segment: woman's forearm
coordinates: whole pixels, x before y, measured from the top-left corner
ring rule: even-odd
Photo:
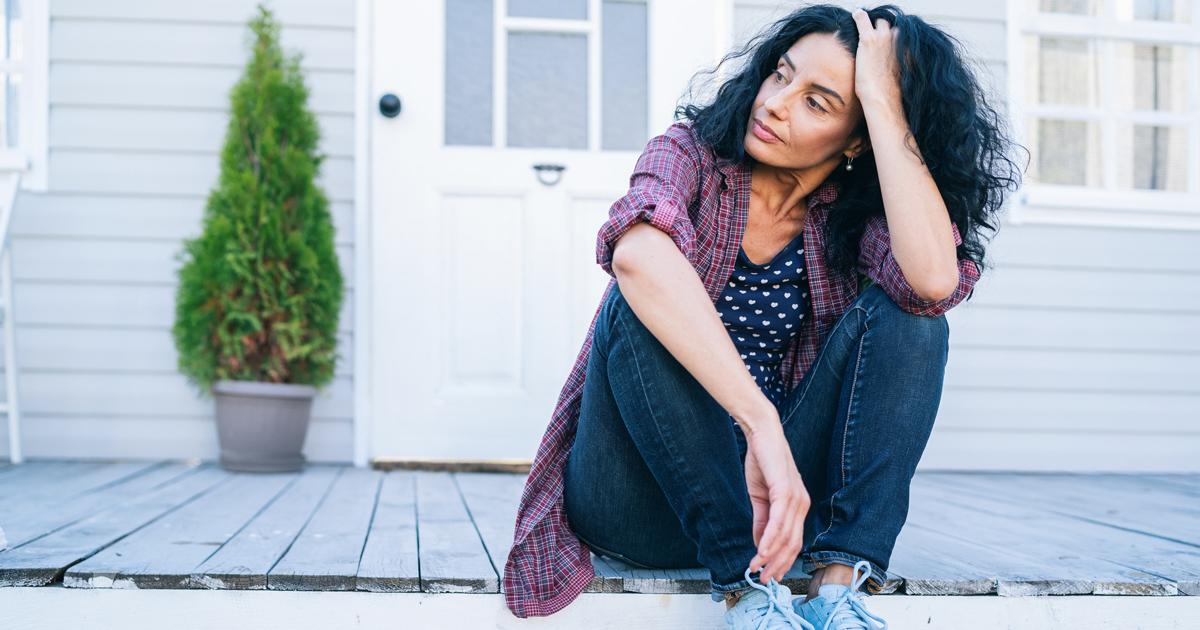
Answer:
[[[956,247],[948,212],[936,184],[923,161],[906,143],[913,143],[899,103],[880,102],[864,99],[863,105],[870,132],[870,141],[875,157],[893,254],[905,278],[918,296],[927,300],[940,300],[952,294],[958,283]]]
[[[751,435],[760,423],[771,417],[778,423],[777,411],[752,379],[695,270],[666,233],[644,222],[629,229],[615,244],[612,265],[621,293],[640,321],[738,423],[747,435]]]

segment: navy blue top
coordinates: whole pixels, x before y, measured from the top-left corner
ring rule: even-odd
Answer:
[[[715,306],[747,368],[768,399],[778,407],[783,397],[784,387],[779,374],[781,362],[787,347],[797,336],[810,305],[807,271],[805,266],[802,231],[770,261],[763,265],[753,264],[740,247],[733,272]]]

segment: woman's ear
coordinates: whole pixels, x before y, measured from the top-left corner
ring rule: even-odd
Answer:
[[[844,151],[844,156],[848,158],[856,158],[871,150],[869,138],[864,134],[853,139]]]

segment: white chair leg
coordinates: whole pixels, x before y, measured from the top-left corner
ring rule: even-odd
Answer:
[[[0,295],[3,302],[3,325],[5,358],[6,398],[10,458],[12,463],[17,464],[23,461],[20,436],[20,416],[18,402],[17,371],[15,352],[14,314],[12,307],[12,283],[11,248],[5,243],[0,243]]]

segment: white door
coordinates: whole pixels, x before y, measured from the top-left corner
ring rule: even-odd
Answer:
[[[627,190],[629,175],[647,139],[669,126],[676,103],[693,71],[712,62],[724,41],[719,1],[653,0],[639,2],[602,0],[374,0],[372,20],[372,89],[376,100],[389,92],[399,97],[402,111],[392,119],[371,111],[370,373],[371,457],[422,457],[444,459],[532,458],[609,277],[594,263],[595,238],[612,202]]]

